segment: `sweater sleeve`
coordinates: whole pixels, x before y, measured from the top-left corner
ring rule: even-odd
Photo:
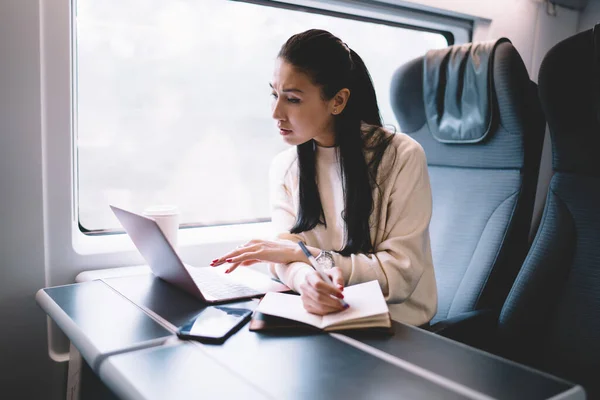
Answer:
[[[334,253],[335,264],[342,269],[346,286],[376,279],[379,283],[388,303],[400,303],[406,300],[414,291],[427,265],[431,263],[429,235],[429,227],[432,211],[432,197],[425,155],[421,146],[415,145],[398,155],[398,160],[387,178],[392,186],[387,204],[382,204],[386,213],[381,215],[385,220],[379,221],[379,229],[383,229],[383,240],[377,245],[373,254],[354,254],[345,257],[338,253]]]
[[[270,199],[272,226],[276,233],[276,239],[290,240],[296,242],[301,241],[306,242],[306,238],[301,234],[291,234],[290,230],[296,222],[296,211],[293,202],[291,190],[286,183],[286,177],[291,167],[290,155],[287,151],[278,155],[271,164],[269,177]],[[306,274],[312,271],[312,267],[305,263],[301,262],[295,262],[288,264],[277,264],[273,263],[269,265],[269,270],[272,275],[280,280],[289,287],[299,293],[299,286],[305,279]]]

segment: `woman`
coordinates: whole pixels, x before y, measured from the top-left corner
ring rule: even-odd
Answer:
[[[212,262],[213,267],[230,262],[229,273],[239,266],[263,262],[271,263],[271,272],[291,288],[300,293],[306,310],[321,315],[342,310],[343,286],[375,280],[379,282],[394,319],[417,325],[426,324],[436,312],[437,294],[431,255],[428,228],[431,215],[431,193],[424,152],[418,143],[405,134],[393,134],[383,129],[372,81],[363,60],[338,38],[323,30],[310,30],[291,37],[279,51],[272,84],[273,115],[284,141],[295,147],[278,154],[271,166],[271,199],[273,224],[279,233],[276,241],[253,240]],[[326,283],[312,267],[298,245],[301,240],[333,280],[334,286]]]

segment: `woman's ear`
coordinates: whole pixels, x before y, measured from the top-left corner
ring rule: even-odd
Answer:
[[[335,115],[339,115],[343,111],[347,104],[348,100],[350,96],[350,90],[346,88],[343,88],[332,98],[331,103],[331,114]]]

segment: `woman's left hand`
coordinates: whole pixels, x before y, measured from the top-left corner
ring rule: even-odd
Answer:
[[[270,262],[274,263],[287,264],[298,261],[305,261],[305,258],[299,246],[294,242],[287,240],[280,240],[274,241],[254,239],[221,257],[212,261],[210,265],[214,267],[224,264],[225,262],[233,264],[224,272],[229,273],[236,269],[240,265],[246,266],[261,262]]]

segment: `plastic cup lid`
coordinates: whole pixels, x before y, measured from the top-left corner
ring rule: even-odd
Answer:
[[[145,209],[143,213],[148,216],[171,215],[175,215],[180,213],[176,205],[153,205],[155,206],[150,206]]]

